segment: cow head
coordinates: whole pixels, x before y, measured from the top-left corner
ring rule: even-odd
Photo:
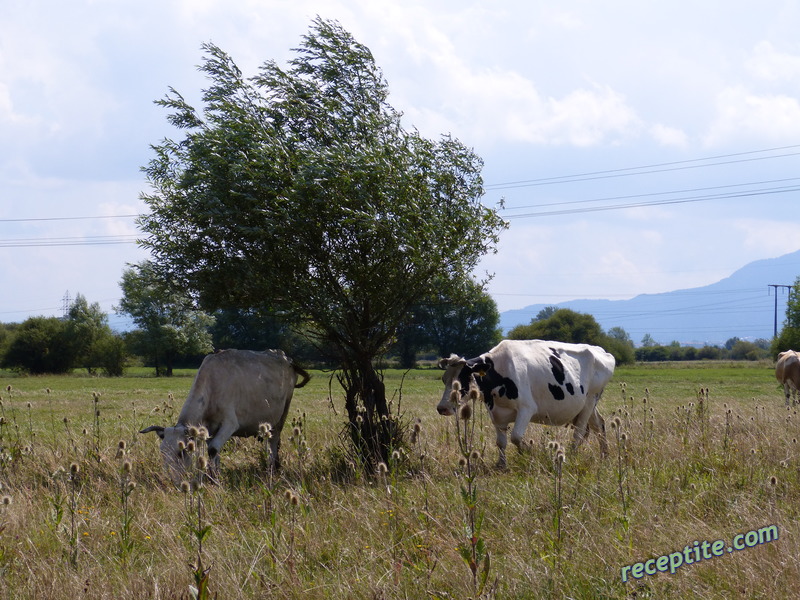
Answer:
[[[482,398],[489,410],[493,409],[495,398],[504,397],[515,400],[518,396],[518,388],[515,382],[511,379],[502,375],[496,371],[493,359],[487,353],[478,357],[467,360],[455,355],[439,360],[439,367],[446,369],[441,381],[445,384],[445,390],[437,409],[441,415],[452,415],[460,401],[474,388]]]
[[[153,431],[161,438],[160,450],[166,470],[174,483],[179,486],[186,475],[187,470],[191,468],[191,458],[189,442],[189,428],[182,425],[171,427],[151,426],[139,431],[143,434]]]
[[[476,378],[483,377],[489,367],[482,357],[468,360],[453,354],[448,358],[442,358],[437,365],[445,370],[442,379],[445,389],[437,408],[438,413],[447,417],[453,415],[458,405],[469,392],[470,388],[477,387]]]

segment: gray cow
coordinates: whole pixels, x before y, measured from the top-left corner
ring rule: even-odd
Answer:
[[[212,470],[218,473],[220,448],[233,436],[248,437],[258,435],[260,423],[271,424],[272,437],[270,441],[272,465],[276,465],[281,431],[288,413],[294,389],[304,386],[310,378],[308,373],[294,364],[281,350],[269,350],[262,352],[230,349],[205,356],[175,425],[171,427],[149,426],[139,433],[156,432],[162,441],[160,448],[164,463],[173,481],[180,482],[191,463],[191,457],[184,449],[188,441],[188,433],[191,426],[206,428],[210,437],[207,445],[209,457],[212,461]],[[298,375],[303,378],[298,384]]]

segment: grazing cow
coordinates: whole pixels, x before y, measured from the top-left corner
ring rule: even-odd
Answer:
[[[798,403],[798,389],[800,389],[800,354],[792,350],[779,353],[776,365],[776,379],[783,385],[785,398],[786,407],[790,405],[790,394],[792,397],[792,404]]]
[[[271,465],[276,466],[281,431],[288,413],[294,389],[304,386],[310,378],[308,373],[294,364],[281,350],[269,350],[262,352],[230,349],[205,356],[174,427],[151,426],[139,431],[143,433],[155,431],[162,441],[160,448],[165,465],[177,485],[191,463],[191,457],[184,449],[188,441],[190,427],[205,427],[210,437],[207,447],[213,473],[218,472],[220,448],[233,436],[244,437],[259,435],[259,424],[267,423],[271,425]],[[297,383],[298,375],[303,378]]]
[[[587,427],[597,432],[602,454],[607,454],[604,420],[595,408],[606,385],[612,377],[615,366],[615,358],[598,346],[536,340],[504,340],[494,348],[476,358],[468,360],[455,355],[440,360],[439,366],[446,369],[442,379],[446,389],[436,409],[443,415],[453,415],[459,401],[463,401],[471,386],[477,386],[487,407],[496,430],[496,440],[499,451],[498,466],[505,467],[508,424],[514,421],[510,441],[520,449],[528,422],[556,425],[573,424],[575,429],[573,446],[578,446],[587,433]]]

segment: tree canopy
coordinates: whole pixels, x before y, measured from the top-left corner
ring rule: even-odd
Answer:
[[[139,329],[127,335],[129,345],[139,354],[152,362],[158,375],[171,376],[176,359],[181,355],[204,354],[212,351],[211,335],[208,330],[214,323],[213,317],[193,308],[189,300],[178,292],[171,291],[156,278],[152,264],[146,261],[125,270],[120,284],[123,294],[117,311],[131,316]]]
[[[796,350],[800,350],[800,276],[795,281],[795,282],[789,293],[783,326],[777,337],[773,341],[771,350],[774,357],[779,353],[783,351],[792,349]]]
[[[285,70],[272,61],[265,61],[255,76],[245,78],[230,56],[212,44],[204,44],[205,58],[200,68],[211,84],[202,93],[203,108],[197,111],[175,89],[157,103],[169,110],[169,121],[185,135],[177,141],[167,139],[154,147],[155,156],[144,169],[153,190],[142,196],[151,211],[140,218],[144,246],[150,249],[159,278],[189,295],[207,309],[269,307],[298,324],[310,324],[306,330],[341,366],[349,416],[354,424],[360,402],[372,420],[387,416],[384,390],[371,362],[389,349],[399,324],[414,304],[443,290],[453,297],[464,289],[480,258],[495,246],[504,223],[495,210],[482,206],[482,160],[470,149],[450,135],[434,141],[402,127],[401,114],[388,104],[388,86],[370,51],[336,23],[317,18]]]
[[[568,309],[557,309],[540,312],[528,325],[520,325],[512,329],[507,336],[511,339],[535,339],[552,340],[573,343],[585,343],[599,346],[614,355],[618,364],[631,363],[635,361],[634,345],[626,331],[620,327],[613,327],[607,335],[592,315],[578,312]]]

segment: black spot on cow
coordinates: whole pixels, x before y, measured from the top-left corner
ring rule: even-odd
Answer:
[[[575,394],[574,390],[574,386],[570,382],[566,383],[566,388],[570,395],[574,395]]]
[[[551,365],[551,369],[554,377],[559,385],[563,385],[565,378],[565,373],[563,364],[558,357],[554,356],[550,356],[549,358]]]
[[[547,384],[552,395],[555,400],[564,400],[565,396],[564,390],[559,386],[551,384]]]
[[[558,349],[550,347],[549,349],[554,356],[560,358],[560,352]]]
[[[518,388],[515,382],[509,378],[503,376],[495,370],[493,360],[489,357],[479,357],[467,361],[465,366],[459,374],[459,380],[462,385],[462,394],[469,392],[470,377],[474,376],[475,381],[483,396],[484,401],[489,409],[492,409],[494,404],[493,391],[500,397],[504,396],[510,399],[515,399],[519,396]]]
[[[580,387],[580,391],[582,395],[586,393],[585,392],[583,385],[581,383]]]

